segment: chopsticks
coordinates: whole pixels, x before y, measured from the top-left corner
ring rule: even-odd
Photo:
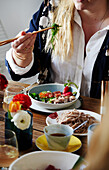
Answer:
[[[20,37],[22,36],[19,36],[17,37],[3,41],[0,41],[0,46],[2,46],[10,43],[14,41],[15,40],[16,40]],[[36,34],[50,29],[53,29],[55,27],[50,27],[37,31],[32,32],[32,34]]]

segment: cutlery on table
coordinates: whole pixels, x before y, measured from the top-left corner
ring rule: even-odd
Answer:
[[[38,83],[35,82],[26,87],[22,90],[24,93],[28,93],[26,92],[34,85]]]
[[[72,130],[74,131],[78,129],[82,126],[88,122],[88,120],[85,121],[75,128]]]

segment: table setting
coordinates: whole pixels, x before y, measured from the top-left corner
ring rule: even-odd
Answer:
[[[50,148],[49,143],[47,139],[46,133],[48,130],[45,131],[45,127],[57,126],[65,126],[65,127],[69,126],[73,131],[73,128],[69,124],[61,123],[57,122],[57,117],[59,120],[59,116],[63,114],[63,115],[67,112],[72,112],[76,109],[80,113],[84,114],[86,117],[85,119],[80,121],[75,128],[84,122],[84,126],[89,120],[89,117],[93,117],[99,123],[101,122],[100,107],[100,100],[98,99],[89,98],[84,96],[80,96],[79,92],[76,86],[72,86],[70,85],[68,91],[66,91],[73,99],[71,100],[67,98],[66,103],[63,102],[63,96],[68,96],[63,92],[67,85],[51,83],[53,84],[38,85],[36,84],[30,87],[26,93],[25,92],[26,87],[29,87],[30,85],[18,82],[11,81],[7,81],[7,85],[0,90],[3,91],[3,95],[0,96],[1,101],[3,98],[3,103],[0,108],[0,116],[4,114],[4,130],[7,129],[11,130],[15,132],[18,145],[19,158],[14,161],[8,166],[9,170],[14,170],[14,167],[18,169],[22,165],[26,169],[26,164],[28,165],[27,160],[31,159],[33,163],[33,167],[29,167],[32,169],[39,168],[39,169],[43,167],[43,169],[49,166],[53,166],[59,169],[65,170],[65,163],[66,165],[66,169],[68,170],[74,167],[74,166],[78,160],[84,160],[87,153],[87,141],[88,131],[84,133],[83,132],[77,133],[75,131],[71,133],[66,149],[56,149]],[[13,87],[13,90],[15,85],[21,86],[23,87],[18,94],[15,94],[9,98],[7,107],[4,107],[4,101],[6,101],[6,90],[10,83]],[[50,159],[45,161],[46,163],[42,165],[40,163],[44,161],[35,162],[35,157],[38,159],[43,160],[46,156],[42,154],[50,155],[49,158]],[[54,98],[53,93],[59,91],[56,94],[62,102],[61,104],[58,99],[58,103],[54,103]],[[40,93],[45,96],[44,100],[36,100]],[[63,152],[63,157],[68,157],[67,162],[62,164],[62,154]],[[51,161],[51,156],[54,156],[56,161]],[[49,103],[47,99],[47,95],[50,95]],[[58,138],[64,138],[69,135],[67,134],[63,137]],[[88,119],[86,115],[89,115]],[[61,146],[64,142],[61,142]],[[71,164],[67,163],[71,161]],[[32,96],[33,93],[35,97]],[[56,137],[58,136],[53,136]],[[56,142],[55,145],[56,147]]]

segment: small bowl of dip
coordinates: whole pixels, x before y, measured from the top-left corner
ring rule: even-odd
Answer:
[[[61,150],[66,150],[67,147],[69,143],[71,137],[73,133],[73,129],[68,125],[58,124],[51,124],[53,125],[45,126],[44,131],[47,141],[48,145],[49,148],[53,150],[58,150],[63,151]]]

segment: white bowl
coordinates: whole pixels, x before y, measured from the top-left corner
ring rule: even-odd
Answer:
[[[67,147],[69,143],[71,137],[73,133],[73,131],[72,127],[68,126],[69,125],[59,124],[51,124],[53,125],[45,126],[44,128],[44,132],[47,140],[48,146],[50,149],[60,151],[66,150]],[[64,136],[55,136],[50,134],[64,134]]]
[[[66,108],[70,106],[74,103],[76,102],[79,97],[80,94],[78,89],[72,86],[71,87],[71,91],[73,92],[77,92],[76,97],[75,95],[75,100],[71,101],[71,102],[56,104],[49,103],[45,103],[41,101],[36,100],[34,99],[30,96],[32,103],[35,103],[37,108],[37,104],[39,107],[42,107],[46,109],[53,109],[51,110],[56,109],[61,109]],[[38,94],[43,91],[52,91],[50,92],[58,91],[63,92],[64,88],[65,88],[64,85],[65,84],[51,83],[49,84],[45,84],[36,86],[29,90],[28,96],[30,93],[34,93]]]
[[[45,169],[48,165],[52,165],[56,167],[54,168],[58,168],[62,170],[67,170],[72,169],[72,168],[79,158],[81,156],[71,153],[55,151],[34,151],[36,152],[32,152],[28,154],[26,154],[23,156],[22,156],[16,160],[10,165],[9,170],[45,170]]]

